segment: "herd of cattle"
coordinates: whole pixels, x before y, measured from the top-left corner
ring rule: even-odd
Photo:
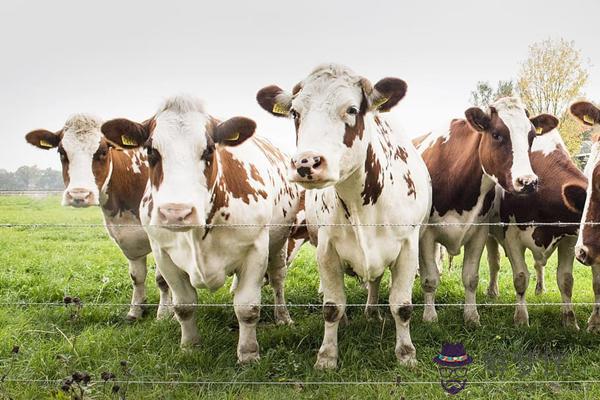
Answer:
[[[159,319],[175,314],[181,326],[181,346],[199,343],[195,317],[198,288],[218,289],[233,274],[234,311],[239,322],[238,360],[245,363],[260,358],[256,330],[260,312],[261,288],[266,277],[274,291],[276,322],[292,323],[283,292],[286,268],[304,240],[316,245],[325,324],[324,336],[315,367],[336,368],[338,356],[338,326],[345,313],[344,273],[356,274],[368,286],[367,315],[378,314],[379,284],[386,268],[391,268],[390,306],[396,327],[396,356],[401,363],[413,364],[416,360],[409,327],[413,307],[411,301],[414,279],[420,276],[425,302],[423,320],[436,322],[435,295],[440,279],[437,257],[440,245],[456,256],[464,246],[463,282],[465,290],[464,321],[479,326],[476,296],[480,259],[487,244],[490,272],[489,296],[498,296],[499,243],[511,262],[517,303],[514,318],[516,324],[529,324],[525,296],[530,278],[524,255],[526,248],[532,251],[538,276],[536,294],[544,290],[543,269],[550,255],[558,248],[557,280],[563,301],[562,318],[564,325],[579,329],[571,303],[574,257],[592,268],[596,305],[588,322],[588,331],[600,332],[600,227],[585,222],[600,222],[600,152],[596,140],[585,173],[581,173],[568,154],[557,129],[558,119],[545,113],[531,118],[518,98],[500,98],[486,109],[469,108],[462,117],[411,142],[382,117],[404,97],[408,85],[398,78],[385,78],[374,84],[341,65],[330,64],[319,66],[288,93],[277,86],[267,86],[257,93],[257,102],[272,115],[294,119],[297,151],[291,159],[267,141],[255,135],[256,123],[240,116],[222,122],[206,113],[200,100],[180,95],[166,100],[153,116],[140,123],[121,118],[104,122],[90,115],[76,114],[58,131],[36,130],[26,134],[26,141],[42,149],[58,148],[65,185],[63,205],[82,207],[100,205],[108,232],[128,259],[133,292],[128,319],[140,319],[145,301],[146,257],[151,251],[157,263],[156,281],[160,290]],[[573,115],[600,134],[600,109],[587,102],[577,102],[570,109]],[[491,222],[517,223],[505,227]]]

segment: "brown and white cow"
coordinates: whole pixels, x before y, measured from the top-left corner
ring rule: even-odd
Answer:
[[[142,203],[141,216],[162,274],[171,288],[175,313],[181,326],[181,345],[185,347],[199,343],[195,316],[197,299],[196,288],[215,290],[224,285],[227,276],[235,274],[236,283],[233,287],[235,312],[239,323],[239,339],[237,353],[239,363],[259,359],[259,347],[256,338],[256,327],[259,319],[263,276],[267,273],[274,289],[277,306],[275,310],[278,322],[291,323],[285,303],[283,287],[286,270],[286,245],[289,233],[299,207],[300,195],[297,185],[288,183],[284,176],[289,159],[264,139],[253,136],[256,125],[251,119],[239,117],[220,122],[206,113],[200,101],[192,97],[178,96],[166,100],[155,115],[143,124],[123,119],[107,121],[101,130],[109,140],[125,147],[143,146],[147,149],[150,179],[146,191],[147,201]]]
[[[584,170],[584,174],[588,180],[587,194],[577,241],[575,249],[575,254],[578,260],[585,265],[591,266],[593,278],[593,289],[595,297],[595,305],[588,321],[588,332],[600,333],[600,205],[600,109],[588,101],[575,102],[570,108],[571,113],[592,130],[592,147],[590,156]]]
[[[466,119],[454,119],[448,127],[415,140],[431,175],[433,204],[429,221],[431,225],[424,230],[420,243],[420,276],[426,305],[423,316],[424,321],[437,321],[437,315],[434,304],[436,290],[439,284],[439,273],[435,263],[436,244],[441,243],[451,255],[457,255],[464,245],[465,251],[462,276],[465,293],[464,319],[467,324],[479,325],[479,316],[476,305],[476,291],[479,279],[478,272],[480,260],[488,235],[489,227],[485,224],[489,222],[495,197],[496,184],[512,194],[525,195],[536,191],[538,179],[532,169],[529,158],[529,149],[538,129],[542,135],[556,127],[557,120],[549,115],[542,115],[530,120],[522,103],[517,98],[504,98],[495,102],[485,111],[475,107],[465,110]]]
[[[384,78],[374,85],[344,66],[328,64],[318,67],[296,86],[291,95],[274,85],[258,91],[257,100],[264,109],[277,116],[292,116],[296,127],[297,151],[289,166],[289,179],[309,189],[306,194],[306,210],[311,238],[318,237],[317,257],[323,294],[325,327],[324,337],[315,368],[335,368],[338,360],[338,326],[345,312],[344,273],[347,267],[372,286],[376,286],[387,266],[391,269],[390,307],[396,324],[396,354],[399,361],[408,364],[416,363],[416,353],[410,337],[410,320],[412,309],[412,289],[418,263],[419,224],[426,220],[430,207],[430,184],[426,168],[411,142],[393,130],[380,114],[393,108],[406,94],[406,82],[395,78]]]
[[[26,135],[27,142],[42,149],[57,148],[61,160],[63,177],[66,188],[62,197],[62,204],[66,206],[81,207],[100,206],[102,210],[106,229],[127,259],[129,264],[129,271],[133,286],[133,294],[127,318],[134,321],[143,315],[142,304],[146,303],[145,282],[147,272],[146,259],[151,250],[149,241],[140,221],[139,214],[140,203],[148,180],[148,167],[144,150],[126,150],[118,149],[106,140],[100,130],[102,122],[99,118],[85,114],[76,114],[67,120],[63,128],[56,132],[45,130],[35,130]],[[160,303],[157,314],[159,318],[169,315],[169,310],[166,305],[170,302],[168,286],[157,269],[156,279],[160,292]]]
[[[490,279],[488,294],[492,297],[498,296],[498,279],[499,263],[498,240],[503,246],[512,266],[518,306],[515,311],[514,320],[516,324],[528,325],[528,314],[525,302],[525,295],[528,285],[529,273],[525,259],[525,250],[529,249],[532,253],[537,274],[536,295],[544,292],[544,268],[550,256],[558,249],[557,283],[562,297],[562,321],[565,326],[579,329],[571,302],[573,285],[573,276],[574,248],[578,229],[577,225],[535,225],[535,223],[548,224],[562,222],[574,224],[580,222],[586,196],[587,180],[572,160],[562,140],[558,129],[553,129],[547,133],[535,137],[531,149],[530,158],[532,167],[538,178],[538,191],[527,196],[519,196],[499,189],[497,195],[498,221],[516,224],[503,227],[495,226],[489,229],[495,239],[490,239],[487,244]]]

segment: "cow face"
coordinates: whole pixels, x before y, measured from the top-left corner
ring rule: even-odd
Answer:
[[[292,94],[288,94],[276,86],[268,86],[257,93],[257,101],[266,110],[274,115],[290,117],[295,121],[297,150],[291,162],[288,172],[289,180],[299,183],[309,189],[327,187],[345,179],[364,164],[365,149],[363,140],[367,115],[372,112],[381,112],[388,111],[403,98],[406,92],[406,82],[393,78],[384,78],[373,87],[368,80],[357,75],[347,68],[339,65],[323,65],[315,69],[310,75],[294,88]]]
[[[102,132],[110,141],[126,148],[145,147],[148,154],[149,171],[153,203],[150,219],[150,225],[160,225],[175,231],[189,230],[192,226],[203,223],[210,208],[209,189],[216,165],[215,154],[216,146],[236,146],[252,136],[256,127],[254,121],[239,116],[220,123],[205,113],[201,102],[193,98],[183,97],[175,97],[166,101],[154,117],[142,123],[138,123],[123,119],[117,119],[106,122],[102,127]]]
[[[538,177],[534,173],[530,164],[529,153],[535,135],[542,135],[556,128],[558,120],[554,117],[545,113],[529,120],[526,110],[517,98],[503,98],[490,105],[488,113],[476,107],[470,108],[465,112],[466,119],[473,128],[482,134],[479,149],[479,154],[484,172],[505,190],[514,194],[528,194],[537,190]]]
[[[63,178],[66,188],[63,194],[62,202],[63,206],[85,207],[99,204],[100,194],[105,189],[110,173],[109,145],[100,132],[101,121],[93,116],[79,114],[70,118],[61,130],[54,133],[47,130],[36,130],[28,133],[25,138],[27,142],[41,149],[47,150],[53,148],[57,148],[62,165]]]
[[[591,103],[582,101],[574,103],[570,108],[571,113],[585,125],[592,128],[592,133],[593,143],[590,157],[584,171],[584,174],[588,180],[587,194],[584,207],[581,224],[575,250],[575,255],[580,262],[586,265],[600,265],[600,225],[591,225],[600,222],[600,110]]]

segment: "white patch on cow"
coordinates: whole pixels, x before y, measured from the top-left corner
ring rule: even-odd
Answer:
[[[68,167],[69,183],[63,195],[63,205],[68,205],[66,196],[68,191],[74,189],[85,189],[91,192],[97,206],[100,193],[99,192],[92,169],[93,156],[98,149],[102,136],[100,129],[102,122],[99,118],[85,114],[76,114],[69,118],[64,126],[61,144],[67,155],[69,162]]]
[[[553,129],[553,130],[542,135],[536,135],[531,148],[531,152],[542,152],[543,156],[548,156],[554,151],[558,149],[564,152],[568,155],[566,148],[558,129]]]
[[[423,152],[435,144],[439,139],[439,138],[443,138],[442,144],[447,142],[451,138],[451,133],[449,129],[450,123],[447,123],[434,130],[427,135],[417,147],[420,154],[423,154]]]
[[[512,156],[513,160],[511,170],[511,177],[513,181],[513,186],[517,188],[516,182],[518,178],[535,176],[532,169],[529,158],[529,143],[528,138],[532,128],[531,122],[525,112],[525,108],[519,99],[511,97],[501,98],[489,106],[495,108],[499,116],[507,127],[510,133],[510,138],[512,146]]]
[[[99,197],[99,201],[101,205],[103,205],[107,203],[108,197],[107,190],[112,176],[113,168],[113,163],[112,158],[109,162],[109,171],[104,182],[103,183],[100,190]]]

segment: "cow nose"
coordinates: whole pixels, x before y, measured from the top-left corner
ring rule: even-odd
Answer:
[[[536,191],[538,184],[538,180],[537,176],[533,175],[528,175],[526,176],[518,177],[516,180],[517,185],[516,186],[517,191],[521,193],[532,193]]]
[[[586,265],[590,265],[589,255],[588,250],[586,246],[582,245],[583,246],[576,246],[575,250],[575,254],[578,261],[583,264]]]
[[[291,159],[291,165],[301,179],[306,180],[310,180],[319,179],[319,176],[325,168],[325,158],[320,154],[313,152],[304,152]]]
[[[69,205],[76,207],[83,207],[91,205],[93,201],[92,191],[82,188],[75,188],[67,190],[67,198]]]
[[[167,225],[191,225],[194,221],[195,214],[195,209],[192,205],[186,204],[172,203],[168,203],[158,207],[158,211],[160,218],[162,224]]]

